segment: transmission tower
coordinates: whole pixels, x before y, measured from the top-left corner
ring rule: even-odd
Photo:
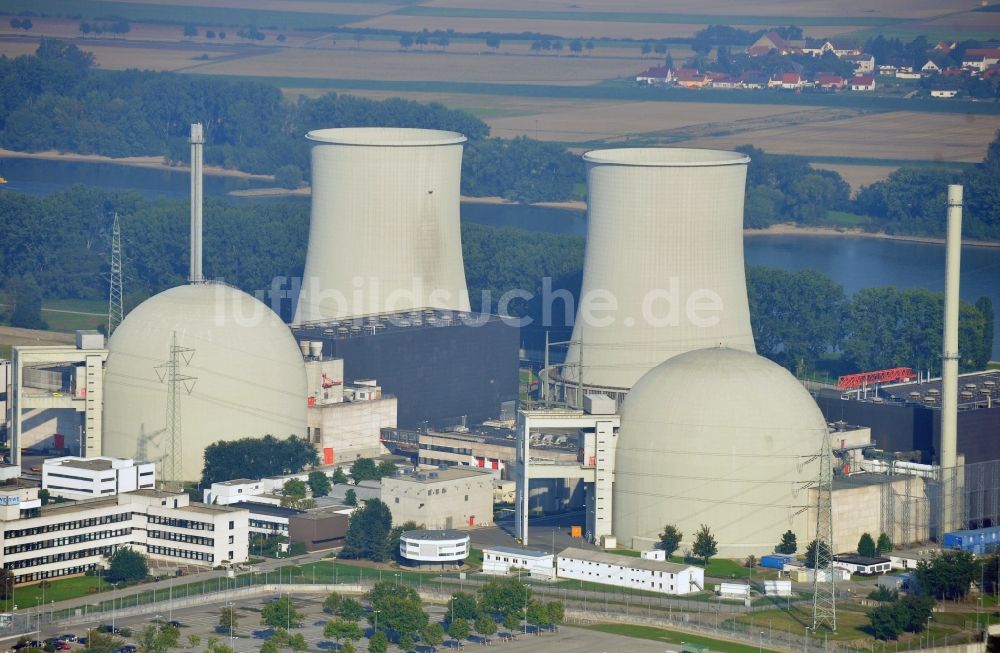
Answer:
[[[817,488],[815,560],[814,571],[814,588],[813,627],[814,632],[823,625],[831,631],[836,631],[836,599],[833,560],[832,490],[833,470],[833,460],[831,435],[825,428],[818,462],[820,466]]]
[[[107,334],[109,337],[123,320],[123,285],[122,262],[121,233],[119,217],[115,212],[112,235],[111,250],[110,288],[109,299],[108,324]]]
[[[168,391],[165,431],[170,439],[165,464],[160,467],[165,480],[179,485],[183,480],[183,458],[181,434],[180,392],[182,388],[188,394],[192,392],[196,378],[182,373],[182,367],[189,365],[194,354],[195,349],[178,346],[175,331],[172,336],[169,360],[155,368],[161,382],[167,383]]]

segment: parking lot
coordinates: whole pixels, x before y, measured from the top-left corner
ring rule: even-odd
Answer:
[[[216,637],[221,643],[232,644],[236,653],[257,652],[271,631],[261,624],[260,613],[265,599],[235,602],[238,623],[232,638],[228,632],[218,630],[220,613],[226,602],[203,606],[116,620],[114,626],[121,628],[129,628],[135,633],[156,618],[181,622],[179,649],[199,653],[206,649],[208,637]],[[562,626],[558,632],[539,635],[519,633],[515,639],[504,642],[498,635],[491,638],[491,645],[504,651],[541,653],[569,651],[576,653],[610,653],[615,652],[662,653],[668,650],[667,645],[651,641],[621,637],[572,627]],[[296,609],[305,614],[301,628],[293,628],[291,633],[302,633],[309,645],[308,651],[333,651],[337,648],[333,641],[323,637],[323,624],[332,617],[322,612],[323,595],[292,597]],[[41,640],[70,632],[78,636],[87,636],[87,627],[95,628],[101,623],[96,621],[85,627],[75,627],[41,631],[37,636]],[[433,620],[443,620],[445,611],[443,605],[424,606]],[[482,647],[479,642],[468,640],[464,642],[465,649]],[[356,642],[358,651],[367,651],[367,639]],[[193,647],[188,644],[190,635],[200,637],[199,645]],[[454,650],[454,642],[447,642],[437,650]],[[432,651],[430,647],[418,646],[417,651],[425,653]],[[80,644],[72,643],[69,650],[83,650]],[[125,640],[126,645],[136,643],[133,637]]]

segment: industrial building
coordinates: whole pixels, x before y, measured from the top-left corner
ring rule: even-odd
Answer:
[[[351,320],[332,320],[302,324],[291,327],[298,342],[322,343],[319,354],[325,359],[343,359],[343,379],[349,383],[365,379],[378,379],[384,394],[394,396],[397,402],[397,427],[412,428],[428,425],[438,427],[480,422],[499,417],[506,410],[512,419],[518,391],[518,363],[519,329],[498,317],[482,314],[433,309],[423,309],[408,312],[362,316]]]
[[[208,283],[202,274],[201,237],[201,168],[203,137],[200,125],[192,125],[192,198],[190,283],[163,291],[131,310],[109,339],[105,378],[103,455],[156,462],[160,480],[175,482],[200,479],[205,448],[214,442],[269,435],[279,438],[306,435],[306,378],[303,358],[291,333],[271,309],[251,295],[222,283]]]
[[[397,422],[397,398],[385,393],[375,379],[358,380],[352,385],[344,385],[343,359],[322,359],[320,352],[323,343],[302,340],[299,344],[306,359],[307,389],[307,418],[306,437],[315,445],[324,465],[352,461],[358,458],[373,458],[385,453],[379,437],[383,429],[395,427]]]
[[[328,549],[342,545],[349,525],[349,517],[354,508],[343,506],[334,506],[326,509],[312,510],[289,516],[288,520],[289,524],[288,536],[291,541],[303,543],[308,552]]]
[[[452,530],[412,530],[401,533],[399,544],[399,554],[405,564],[422,568],[430,568],[443,569],[447,567],[461,567],[470,552],[470,534]]]
[[[587,391],[602,392],[621,402],[625,394],[644,374],[667,359],[696,349],[721,346],[755,352],[746,291],[743,251],[743,211],[745,179],[749,156],[734,152],[678,148],[633,148],[587,151],[588,225],[581,298],[599,292],[615,298],[614,324],[608,325],[584,318],[579,310],[564,365],[546,372],[550,395],[561,396],[573,407]]]
[[[493,524],[493,477],[490,473],[467,468],[453,468],[383,477],[382,482],[381,500],[387,505],[392,513],[393,524],[399,525],[411,520],[429,530],[447,530]]]
[[[130,459],[118,459],[106,457],[83,458],[71,456],[45,460],[42,466],[42,488],[48,490],[51,496],[77,500],[93,498],[129,492],[141,489],[155,489],[155,466],[151,463],[137,462]]]
[[[567,547],[556,556],[556,574],[558,578],[593,582],[624,588],[670,595],[683,595],[704,590],[704,570],[699,567],[647,558],[631,558],[603,552]]]
[[[70,451],[86,456],[100,455],[102,448],[103,393],[105,365],[109,355],[102,335],[94,331],[77,331],[75,345],[14,346],[12,350],[12,364],[1,368],[7,370],[2,374],[9,383],[9,439],[12,464],[20,464],[22,449],[53,450],[63,453]]]
[[[2,557],[0,563],[14,574],[16,583],[26,583],[64,576],[81,574],[106,564],[106,558],[122,547],[134,548],[154,559],[176,564],[212,567],[227,563],[242,563],[247,561],[248,513],[244,510],[190,503],[187,494],[142,490],[83,501],[41,506],[37,488],[0,489],[0,521],[2,525]]]

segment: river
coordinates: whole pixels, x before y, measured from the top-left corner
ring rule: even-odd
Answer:
[[[849,294],[866,287],[887,286],[944,290],[944,249],[943,245],[843,236],[775,235],[756,235],[745,239],[745,256],[747,263],[791,270],[813,269],[835,279]],[[0,158],[0,174],[9,180],[3,189],[34,194],[47,194],[77,183],[113,190],[134,190],[146,196],[188,197],[188,176],[186,172],[131,167],[112,164],[9,158]],[[528,206],[465,203],[462,207],[462,220],[494,226],[507,226],[537,231],[583,236],[586,232],[586,220],[583,212]],[[961,296],[972,302],[984,295],[991,297],[995,309],[1000,313],[1000,248],[965,246],[962,252]],[[235,188],[258,187],[263,184],[207,175],[205,179],[206,194],[220,196]],[[1000,331],[998,327],[994,339],[994,352],[1000,352]],[[241,198],[235,201],[270,201]]]

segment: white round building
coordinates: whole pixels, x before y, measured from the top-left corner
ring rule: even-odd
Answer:
[[[104,394],[103,455],[156,462],[158,477],[169,480],[167,463],[172,451],[171,436],[167,433],[168,383],[162,379],[175,337],[178,348],[178,376],[192,377],[179,388],[181,447],[181,480],[200,479],[205,447],[218,441],[270,435],[283,440],[291,435],[305,436],[306,419],[306,375],[301,353],[289,329],[266,305],[242,291],[223,284],[205,283],[174,287],[150,298],[131,311],[109,339]]]
[[[404,562],[414,566],[437,568],[462,566],[470,551],[470,535],[456,530],[414,530],[403,532],[400,537],[399,553]]]
[[[667,524],[673,524],[684,534],[682,549],[690,547],[701,524],[707,525],[717,540],[720,557],[735,557],[770,552],[786,530],[792,529],[802,542],[812,537],[809,485],[818,478],[818,458],[827,424],[813,398],[787,370],[756,354],[736,349],[714,348],[689,352],[669,359],[641,377],[624,401],[616,452],[613,497],[613,531],[625,546],[649,549]]]

